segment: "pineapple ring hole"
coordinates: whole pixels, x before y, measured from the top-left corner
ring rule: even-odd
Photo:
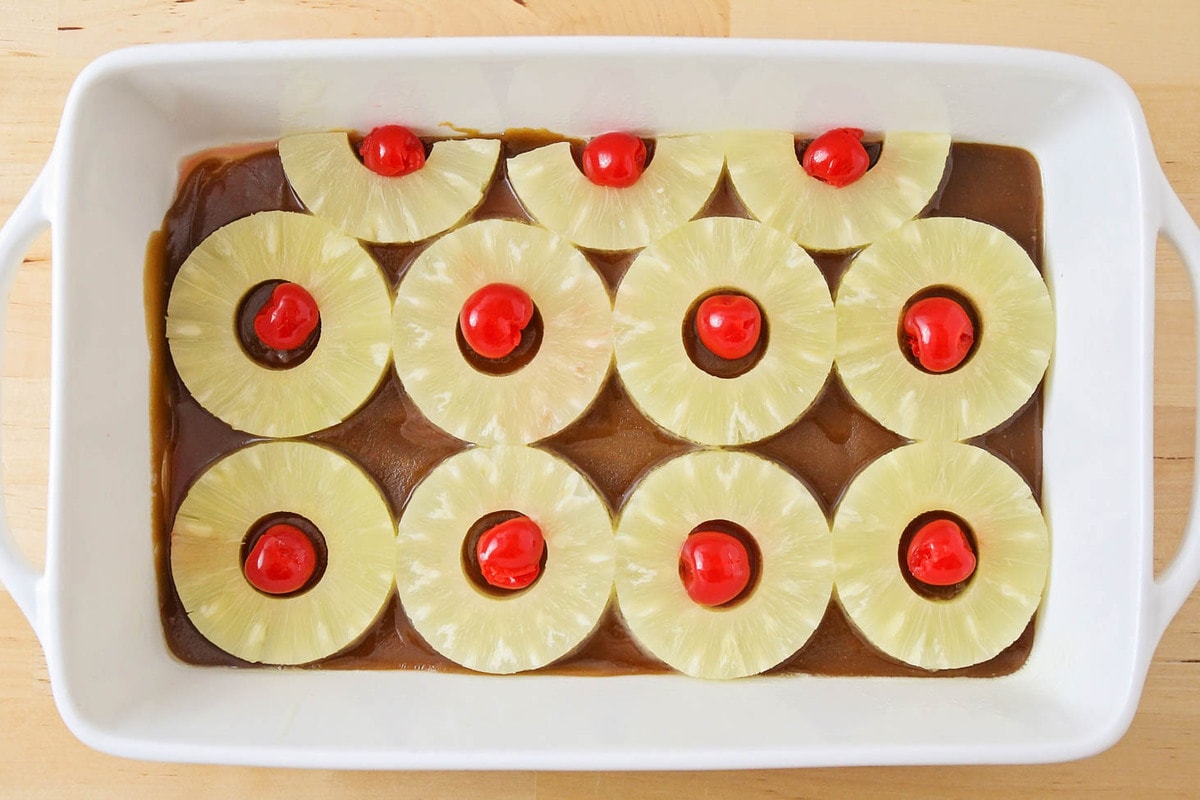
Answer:
[[[687,311],[682,324],[682,337],[685,351],[692,363],[707,374],[724,379],[732,379],[748,373],[758,364],[766,353],[770,335],[770,325],[761,303],[746,292],[731,288],[718,288],[697,297]],[[748,354],[737,359],[726,359],[714,353],[701,341],[697,329],[697,319],[700,305],[710,297],[730,294],[745,296],[758,306],[761,324],[758,340]]]
[[[746,528],[734,522],[724,519],[712,519],[701,523],[688,532],[688,538],[703,531],[713,531],[731,536],[739,541],[746,551],[750,568],[750,577],[745,587],[737,596],[715,608],[724,609],[736,607],[751,597],[760,582],[762,561],[761,550],[754,537]],[[682,564],[680,570],[680,577],[682,582]]]
[[[970,584],[980,569],[978,540],[972,527],[960,516],[944,510],[935,510],[919,514],[906,526],[899,539],[897,555],[901,573],[910,587],[916,594],[931,600],[950,600],[961,594]],[[959,583],[945,586],[938,586],[924,583],[912,575],[907,566],[907,555],[910,544],[918,532],[926,525],[937,520],[950,520],[960,528],[966,538],[971,551],[976,557],[976,567],[967,578]]]
[[[528,586],[516,590],[497,587],[487,582],[482,573],[477,554],[477,548],[480,538],[491,529],[505,522],[525,515],[515,510],[501,510],[486,514],[474,522],[468,529],[463,541],[461,558],[464,573],[474,586],[484,594],[500,599],[509,599],[520,595],[535,587],[545,573],[549,548],[544,548],[539,564],[538,575]]]
[[[467,342],[462,332],[461,323],[455,323],[455,336],[458,347],[464,359],[477,371],[490,375],[496,376],[513,374],[525,367],[535,358],[541,346],[544,335],[544,322],[539,309],[535,303],[532,317],[522,332],[521,339],[517,345],[509,354],[498,359],[488,358],[477,353]]]
[[[971,361],[978,350],[983,337],[983,321],[976,305],[966,294],[951,286],[938,285],[928,287],[911,296],[901,307],[897,324],[897,340],[901,351],[907,361],[915,368],[926,374],[937,375],[951,374],[961,369]],[[966,313],[973,328],[973,342],[960,363],[951,369],[939,373],[929,371],[921,364],[908,345],[904,325],[905,317],[911,307],[920,301],[936,297],[948,299],[958,304]]]
[[[306,518],[292,512],[275,512],[262,517],[250,526],[240,545],[238,559],[239,569],[244,570],[247,559],[262,536],[273,526],[279,524],[291,525],[300,531],[310,540],[316,552],[316,565],[311,576],[298,590],[284,594],[270,594],[255,588],[259,593],[271,598],[288,598],[304,594],[316,586],[324,575],[328,562],[328,547],[324,536],[316,525]]]
[[[882,155],[884,144],[883,140],[865,139],[861,142],[869,158],[867,170],[868,172],[875,167]],[[802,164],[805,153],[817,137],[810,137],[804,138],[794,137],[795,142],[794,146],[797,162]]]
[[[256,315],[270,299],[275,288],[286,281],[277,279],[262,282],[251,288],[242,299],[235,312],[235,324],[238,340],[243,350],[251,360],[270,369],[288,369],[296,367],[305,362],[315,350],[320,340],[322,324],[319,318],[315,329],[299,347],[288,350],[279,350],[266,346],[256,334],[254,324]]]
[[[589,139],[570,139],[570,150],[573,161],[580,174],[584,174],[582,161],[583,153]],[[643,166],[643,172],[648,169],[653,160],[656,147],[656,142],[655,138],[640,137],[646,149],[646,157]]]

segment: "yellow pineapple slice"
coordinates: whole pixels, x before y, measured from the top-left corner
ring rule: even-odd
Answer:
[[[170,538],[170,573],[183,607],[199,632],[217,647],[245,661],[281,665],[305,664],[327,657],[349,647],[367,631],[383,610],[393,589],[395,531],[388,507],[377,486],[351,460],[324,447],[308,443],[284,441],[253,444],[214,463],[191,486],[176,515]],[[240,555],[244,538],[260,519],[281,511],[307,518],[323,534],[328,552],[326,567],[318,582],[302,594],[274,597],[256,590],[244,576]]]
[[[481,202],[499,157],[500,141],[489,139],[455,139],[436,142],[423,168],[399,177],[386,177],[372,172],[356,158],[346,132],[334,131],[292,135],[279,140],[278,147],[286,177],[307,209],[360,240],[385,243],[412,242],[431,237],[456,225]]]
[[[832,251],[851,249],[867,244],[919,214],[940,185],[949,152],[950,136],[938,133],[886,132],[879,160],[864,176],[846,187],[835,187],[808,176],[797,157],[793,133],[785,131],[733,131],[724,135],[726,159],[734,189],[753,217],[785,233],[807,249]]]
[[[260,213],[233,222],[212,233],[189,255],[173,282],[167,308],[166,332],[174,365],[189,391],[204,408],[236,429],[263,436],[284,437],[306,434],[341,422],[363,404],[378,385],[390,355],[390,292],[380,268],[359,243],[319,219],[305,214],[273,211]],[[238,338],[236,319],[243,299],[257,285],[276,279],[301,285],[314,299],[320,312],[320,337],[312,354],[303,362],[286,369],[272,369],[250,358]]]
[[[580,253],[552,233],[526,224],[504,220],[484,220],[458,229],[437,240],[416,259],[402,280],[395,303],[393,329],[396,370],[410,396],[428,419],[450,434],[468,441],[486,444],[524,444],[550,436],[580,416],[594,400],[611,364],[611,301],[600,277]],[[465,359],[456,339],[460,308],[477,289],[495,283],[513,285],[530,295],[545,325],[540,347],[531,362],[514,372],[497,376],[480,371]]]
[[[931,218],[910,222],[864,250],[845,272],[837,292],[838,347],[837,369],[854,400],[881,424],[907,438],[962,440],[984,433],[1010,417],[1031,397],[1047,368],[1054,340],[1053,312],[1046,284],[1025,251],[1007,235],[992,226],[961,218]],[[967,298],[976,308],[981,325],[973,354],[956,371],[938,374],[927,373],[912,364],[902,351],[897,329],[908,300],[929,287],[950,287]]]
[[[616,583],[619,605],[631,632],[646,649],[676,669],[694,677],[721,679],[747,676],[772,668],[801,648],[818,626],[830,601],[833,573],[832,546],[828,523],[818,503],[800,481],[774,463],[748,453],[716,450],[684,454],[654,469],[635,487],[618,521]],[[694,603],[683,586],[679,569],[680,550],[690,531],[714,519],[738,524],[753,536],[761,556],[757,585],[735,605],[710,607]]]
[[[474,448],[452,456],[433,470],[414,490],[400,521],[396,563],[397,587],[403,608],[418,632],[435,650],[458,664],[477,671],[504,674],[540,668],[567,654],[593,632],[612,595],[613,561],[612,523],[606,506],[587,479],[563,461],[543,451],[528,447]],[[530,518],[545,536],[546,562],[536,582],[524,590],[504,597],[482,591],[466,573],[463,562],[463,542],[472,525],[487,514],[505,510],[514,510]]]
[[[1047,526],[1027,484],[1012,469],[982,449],[949,441],[906,445],[884,455],[862,471],[849,486],[838,507],[833,526],[833,546],[836,562],[835,592],[850,619],[866,640],[895,659],[929,670],[951,669],[984,662],[1001,652],[1021,635],[1041,599],[1048,571],[1049,549]],[[913,520],[929,511],[945,511],[964,519],[974,532],[977,554],[975,573],[961,592],[950,599],[927,598],[917,593],[904,578],[898,554],[901,536]]]
[[[656,141],[653,159],[635,184],[621,189],[593,184],[576,165],[568,142],[553,143],[508,159],[508,178],[523,206],[539,223],[580,247],[609,251],[641,248],[691,219],[711,196],[725,163],[719,140],[712,136],[659,137]]]
[[[753,220],[715,217],[693,221],[657,241],[634,260],[618,289],[614,310],[614,341],[618,371],[635,404],[656,423],[683,437],[705,445],[738,445],[768,437],[795,421],[814,401],[829,374],[835,347],[835,316],[828,286],[810,256],[787,237]],[[766,352],[751,370],[735,378],[716,377],[698,367],[687,354],[682,333],[684,321],[695,301],[720,288],[745,293],[758,304],[770,327]]]

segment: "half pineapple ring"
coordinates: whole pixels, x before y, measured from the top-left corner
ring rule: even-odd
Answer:
[[[609,251],[641,248],[691,219],[712,195],[724,165],[724,155],[717,137],[699,135],[657,138],[652,160],[637,182],[625,189],[594,185],[575,164],[568,141],[552,144],[516,156],[508,160],[508,177],[522,205],[540,223],[578,246]]]
[[[381,269],[359,243],[321,220],[305,214],[273,211],[258,213],[231,223],[210,234],[188,257],[173,282],[167,308],[166,331],[174,364],[189,391],[204,408],[235,428],[258,436],[284,437],[303,435],[341,422],[364,403],[379,383],[390,354],[390,293]],[[288,369],[269,369],[251,358],[239,342],[236,319],[241,302],[254,287],[275,279],[299,284],[316,300],[321,320],[321,336],[310,358]]]
[[[999,654],[1022,634],[1041,599],[1047,576],[1049,554],[1048,531],[1038,505],[1021,477],[996,457],[979,448],[949,441],[907,445],[889,452],[865,468],[849,486],[837,510],[833,526],[837,594],[844,609],[864,638],[883,652],[906,663],[929,670],[960,668],[985,661]],[[949,599],[929,599],[912,590],[902,573],[898,552],[902,533],[915,518],[928,511],[947,511],[969,523],[976,541],[977,568],[963,591]]]
[[[837,292],[838,371],[856,402],[880,423],[907,438],[961,440],[982,434],[1009,418],[1031,397],[1047,368],[1054,339],[1053,312],[1046,284],[1025,251],[1002,231],[988,225],[962,218],[929,218],[908,223],[863,251],[846,271]],[[954,372],[930,374],[912,365],[900,347],[898,327],[907,302],[917,293],[937,285],[952,288],[974,303],[981,325],[974,354]]]
[[[362,636],[383,611],[393,589],[395,530],[387,504],[376,485],[355,463],[328,448],[308,443],[286,441],[253,444],[227,456],[207,469],[190,488],[177,513],[170,539],[171,575],[183,607],[199,632],[217,647],[245,661],[282,665],[306,664],[342,651]],[[243,539],[258,520],[276,512],[287,512],[307,518],[323,533],[328,552],[324,574],[313,587],[298,595],[273,596],[258,591],[245,578],[240,557]]]
[[[594,630],[611,597],[613,573],[612,523],[607,507],[587,479],[561,459],[530,447],[474,448],[454,455],[435,468],[414,490],[399,525],[396,575],[401,604],[417,631],[437,651],[454,662],[476,671],[505,674],[539,668],[569,653]],[[525,591],[502,597],[483,592],[465,571],[462,554],[464,538],[477,519],[498,510],[516,510],[534,521],[545,536],[546,563],[537,581]]]
[[[524,444],[550,436],[577,418],[594,400],[607,374],[612,359],[611,302],[601,279],[583,256],[563,240],[542,229],[514,221],[488,220],[467,225],[437,240],[416,259],[402,280],[395,303],[393,325],[395,367],[408,393],[428,419],[459,439],[485,444]],[[460,309],[477,289],[492,283],[510,284],[529,294],[544,321],[540,349],[530,362],[513,373],[494,375],[476,370],[464,357],[456,339]]]
[[[751,214],[763,222],[782,231],[807,249],[835,251],[856,248],[872,241],[918,215],[936,191],[942,179],[950,146],[950,136],[938,133],[889,132],[884,135],[882,151],[877,163],[857,181],[840,189],[808,176],[797,157],[794,134],[786,131],[738,131],[725,134],[725,151],[733,187]]]
[[[346,132],[334,131],[287,136],[279,141],[278,148],[287,179],[304,205],[312,212],[359,239],[381,243],[412,242],[431,237],[454,226],[482,201],[485,189],[493,175],[500,151],[500,141],[491,139],[453,139],[436,142],[423,168],[400,177],[387,177],[376,174],[363,165],[355,155]]]
[[[619,606],[632,633],[650,652],[681,672],[696,677],[722,679],[753,675],[775,666],[802,647],[820,623],[831,597],[833,562],[829,526],[820,506],[800,481],[774,463],[748,453],[727,451],[701,451],[682,455],[654,469],[633,491],[618,522],[616,584]],[[744,527],[754,538],[761,556],[758,583],[746,597],[730,607],[711,607],[698,604],[689,597],[679,573],[680,550],[689,533],[702,523],[721,519]]]
[[[706,445],[738,445],[771,436],[796,420],[814,401],[829,374],[835,347],[835,316],[828,286],[810,256],[788,238],[756,221],[714,216],[694,221],[658,240],[633,262],[618,288],[614,311],[614,340],[618,370],[636,405],[659,425],[687,439]],[[769,343],[759,363],[737,378],[721,378],[703,371],[687,355],[682,334],[684,321],[696,300],[719,289],[732,289],[750,296],[759,306],[770,327]]]

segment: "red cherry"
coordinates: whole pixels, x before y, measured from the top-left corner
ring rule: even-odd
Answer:
[[[288,524],[281,523],[270,526],[258,539],[248,556],[244,565],[245,578],[259,591],[272,595],[287,594],[299,590],[309,581],[315,571],[317,558],[313,543],[300,529]]]
[[[906,556],[906,562],[910,574],[920,582],[933,586],[951,586],[966,580],[974,572],[977,560],[969,542],[960,527],[952,520],[943,518],[932,521],[921,527],[910,542]]]
[[[426,160],[424,145],[418,137],[405,127],[397,125],[387,125],[372,129],[360,144],[359,151],[364,163],[372,171],[385,177],[398,177],[414,172],[422,167]]]
[[[680,577],[690,598],[698,604],[708,606],[720,606],[738,597],[748,585],[751,577],[750,557],[744,544],[735,536],[720,531],[702,530],[688,536],[681,548],[679,560]]]
[[[527,517],[521,516],[492,527],[478,539],[476,553],[483,579],[491,586],[511,590],[523,589],[533,583],[540,573],[540,563],[545,547],[544,537],[539,526]]]
[[[696,330],[701,343],[717,356],[729,360],[741,358],[749,354],[758,343],[761,332],[761,312],[757,304],[747,296],[738,294],[723,294],[708,297],[700,304],[696,318]]]
[[[297,284],[284,282],[276,285],[267,301],[256,314],[253,323],[255,333],[263,344],[270,349],[285,351],[292,350],[304,344],[317,326],[320,318],[317,304],[309,292]]]
[[[469,346],[483,358],[499,359],[511,353],[521,341],[522,333],[532,318],[534,311],[533,301],[527,293],[517,287],[506,284],[489,284],[474,292],[466,301],[461,309],[459,321],[463,337]]]
[[[807,174],[816,179],[835,187],[843,187],[855,182],[866,173],[870,165],[870,159],[861,141],[863,130],[853,128],[840,128],[826,132],[812,141],[803,154],[802,165]]]
[[[644,142],[638,137],[622,132],[609,132],[591,139],[584,148],[582,156],[582,166],[585,176],[596,185],[619,188],[626,188],[636,183],[643,173],[647,154]]]
[[[970,318],[963,306],[954,300],[946,297],[930,297],[913,304],[904,314],[903,325],[906,343],[922,368],[931,373],[944,373],[957,367],[964,361],[974,342],[974,328]]]

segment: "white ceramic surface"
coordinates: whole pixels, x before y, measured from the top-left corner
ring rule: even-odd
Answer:
[[[1154,252],[1160,230],[1179,247],[1192,273],[1200,269],[1200,233],[1165,182],[1132,91],[1113,74],[1089,61],[1039,52],[945,46],[656,39],[472,39],[253,43],[146,47],[110,54],[84,70],[71,93],[50,163],[0,233],[0,274],[6,288],[35,234],[51,224],[54,257],[51,455],[46,569],[40,575],[21,557],[6,526],[0,528],[0,575],[43,643],[58,707],[73,732],[97,749],[137,758],[306,766],[402,768],[715,768],[881,763],[1032,762],[1086,756],[1115,742],[1131,720],[1154,646],[1200,575],[1200,535],[1193,521],[1174,564],[1156,581],[1152,569],[1151,389]],[[1045,201],[1045,263],[1058,317],[1056,349],[1046,388],[1044,501],[1052,532],[1052,569],[1032,654],[1018,673],[998,679],[772,677],[713,683],[673,675],[595,678],[196,668],[174,661],[165,648],[158,615],[151,528],[150,391],[143,283],[146,244],[172,199],[180,158],[207,146],[268,139],[307,128],[366,127],[398,118],[434,133],[441,120],[490,131],[521,125],[588,135],[611,127],[684,132],[747,126],[812,131],[849,121],[864,128],[946,129],[957,139],[1017,145],[1033,152],[1042,166]]]

